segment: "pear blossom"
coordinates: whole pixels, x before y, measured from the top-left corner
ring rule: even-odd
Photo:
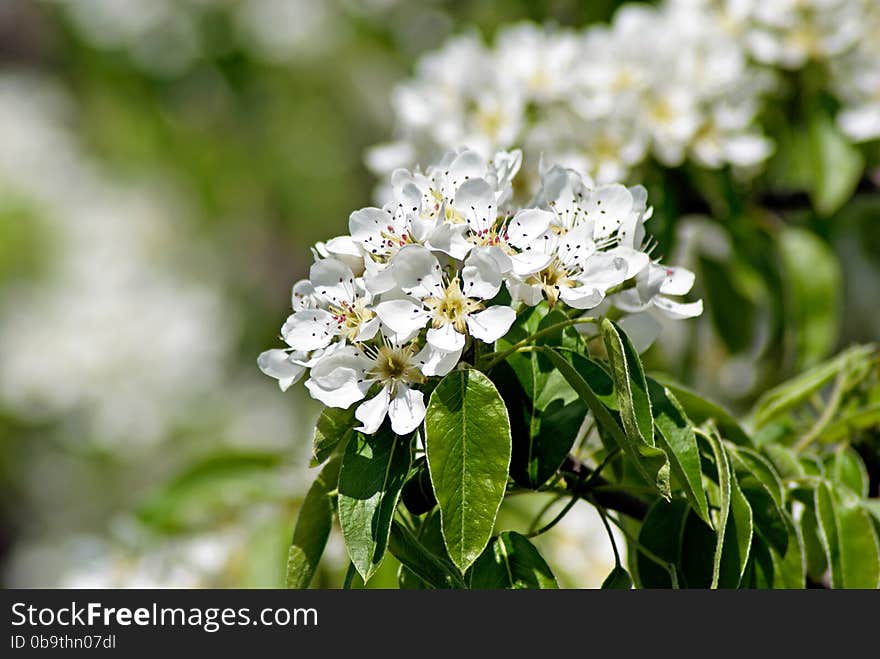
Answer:
[[[391,420],[392,431],[402,435],[411,432],[421,424],[425,415],[424,393],[412,387],[424,382],[425,378],[415,358],[418,351],[414,343],[404,345],[382,344],[378,348],[371,346],[346,346],[319,360],[312,369],[306,385],[313,397],[331,407],[347,408],[365,398],[373,385],[378,384],[380,389],[374,396],[357,407],[355,415],[362,425],[357,429],[369,434],[376,433],[387,415]]]
[[[292,313],[282,327],[281,336],[288,347],[268,349],[259,356],[257,365],[285,391],[301,378],[311,396],[328,406],[353,410],[361,432],[376,433],[388,417],[393,433],[409,434],[420,426],[425,416],[424,387],[480,353],[470,346],[495,343],[509,332],[521,309],[541,303],[564,306],[570,310],[611,309],[637,317],[653,309],[679,316],[696,315],[698,303],[677,302],[667,297],[687,294],[694,278],[685,270],[665,269],[652,261],[644,224],[651,215],[645,188],[614,183],[596,185],[590,177],[554,164],[544,168],[541,188],[530,206],[516,208],[511,199],[513,180],[521,166],[521,152],[498,152],[488,161],[473,150],[461,149],[449,152],[423,170],[398,170],[390,175],[392,202],[353,212],[348,221],[351,233],[314,246],[309,278],[295,283],[291,296]]]

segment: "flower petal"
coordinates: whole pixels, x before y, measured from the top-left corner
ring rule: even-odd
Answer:
[[[695,279],[694,273],[682,267],[665,267],[666,276],[660,287],[660,293],[667,295],[684,295],[688,293],[693,286]]]
[[[516,313],[512,308],[505,306],[493,306],[485,310],[468,316],[467,321],[468,330],[472,336],[485,342],[492,343],[505,335],[509,330],[516,318]]]
[[[405,336],[413,334],[425,326],[429,320],[430,314],[420,305],[406,299],[396,299],[383,302],[376,306],[375,310],[378,317],[393,333]]]
[[[282,349],[271,349],[260,354],[258,358],[258,366],[263,373],[278,380],[281,390],[285,391],[302,376],[306,369],[302,366],[291,362],[288,352]]]
[[[463,215],[470,230],[478,234],[489,230],[494,223],[496,218],[495,194],[493,189],[484,179],[474,178],[464,182],[455,193],[454,204],[455,210]]]
[[[426,344],[419,353],[416,354],[413,359],[419,366],[422,373],[427,376],[442,376],[447,374],[455,367],[459,360],[461,355],[461,349],[449,352],[433,348],[430,344]]]
[[[691,303],[680,303],[661,296],[657,296],[653,298],[653,304],[665,315],[673,319],[684,319],[696,317],[702,314],[703,310],[703,304],[702,300]]]
[[[442,222],[437,225],[431,232],[428,238],[427,243],[430,248],[445,253],[454,258],[459,260],[463,260],[474,245],[463,236],[467,230],[467,225]]]
[[[442,275],[441,268],[437,259],[427,248],[416,245],[410,245],[397,252],[392,261],[392,274],[396,283],[403,291],[420,299],[442,293]]]
[[[378,430],[384,420],[389,408],[390,395],[389,386],[384,386],[377,395],[358,406],[355,412],[355,417],[363,424],[355,429],[368,434],[373,434]]]
[[[293,349],[301,351],[309,351],[319,349],[327,346],[337,334],[338,324],[331,313],[322,309],[306,309],[296,312],[288,317],[281,330],[282,337]]]
[[[357,401],[363,399],[371,384],[365,380],[365,371],[370,363],[359,351],[349,345],[335,351],[319,360],[312,369],[310,377],[305,384],[312,397],[331,407],[347,408]]]
[[[598,239],[610,236],[630,215],[633,205],[632,193],[624,186],[619,184],[602,185],[590,193],[583,206],[588,218],[593,222],[593,238]]]
[[[454,325],[446,324],[439,328],[433,328],[429,329],[426,336],[428,344],[437,349],[448,352],[460,351],[463,347],[465,343],[465,336],[454,329]]]
[[[485,299],[492,299],[500,289],[502,281],[502,274],[495,259],[485,248],[475,248],[469,255],[462,270],[462,291],[468,298]]]
[[[367,253],[377,255],[386,253],[385,241],[382,232],[392,215],[384,210],[373,207],[368,207],[352,212],[349,218],[349,231],[353,240],[361,244]]]
[[[317,295],[331,304],[338,305],[344,302],[352,302],[355,298],[355,280],[351,269],[343,262],[334,258],[328,258],[317,261],[310,267],[309,278],[313,285]]]
[[[424,420],[426,413],[424,401],[424,396],[422,392],[403,385],[398,385],[397,390],[388,407],[388,415],[391,419],[392,430],[399,435],[405,435],[414,431]]]
[[[507,239],[510,244],[523,250],[539,239],[549,228],[555,216],[551,212],[538,209],[528,209],[517,212],[507,227]]]

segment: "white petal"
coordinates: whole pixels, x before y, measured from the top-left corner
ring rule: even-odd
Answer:
[[[400,384],[388,408],[388,414],[391,419],[392,430],[399,435],[405,435],[414,431],[424,420],[426,412],[423,393]]]
[[[559,298],[569,306],[578,309],[592,309],[603,301],[605,293],[594,286],[580,286],[578,287],[561,287],[559,291]]]
[[[317,295],[332,304],[337,305],[343,302],[352,302],[355,297],[355,280],[351,269],[343,262],[334,258],[327,258],[318,261],[311,266],[309,276]]]
[[[584,208],[588,216],[594,223],[594,239],[604,238],[611,235],[630,214],[633,206],[633,196],[625,186],[619,184],[603,185],[592,191],[584,204]]]
[[[591,238],[589,228],[585,225],[580,225],[569,231],[560,243],[557,249],[557,256],[560,262],[569,267],[584,267],[597,250],[595,244]]]
[[[463,347],[465,342],[465,336],[455,330],[454,326],[450,324],[446,324],[439,328],[432,328],[428,330],[426,337],[429,344],[434,348],[448,352],[460,351]]]
[[[628,336],[638,353],[641,354],[649,348],[660,334],[662,328],[659,322],[652,316],[648,312],[626,316],[620,319],[618,323]]]
[[[432,249],[443,252],[456,259],[463,260],[474,245],[463,236],[467,230],[467,226],[463,224],[457,224],[442,222],[437,225],[430,234],[427,241],[428,246]]]
[[[577,276],[577,280],[580,285],[593,287],[604,293],[608,289],[625,281],[627,275],[628,265],[626,260],[610,253],[598,252],[589,258],[584,265],[582,272]]]
[[[481,247],[472,250],[466,261],[462,270],[462,290],[465,295],[471,298],[482,299],[492,299],[500,289],[502,281],[502,275],[497,262],[489,252]]]
[[[653,304],[667,316],[673,319],[684,319],[696,317],[702,314],[703,310],[703,304],[701,300],[691,303],[680,303],[661,296],[657,296],[653,298]]]
[[[455,210],[464,216],[468,226],[472,232],[479,233],[488,230],[494,223],[496,216],[495,196],[493,188],[483,179],[475,178],[464,182],[455,193],[454,206]]]
[[[389,387],[384,386],[377,395],[358,406],[355,412],[355,417],[363,424],[356,429],[368,434],[373,434],[378,430],[384,420],[389,408],[390,394]]]
[[[326,347],[337,334],[338,325],[331,313],[322,309],[306,309],[295,313],[288,317],[281,330],[282,337],[294,350],[309,351]]]
[[[314,288],[311,282],[306,278],[295,283],[292,288],[291,299],[292,309],[295,311],[313,307],[314,303],[313,294],[314,296]]]
[[[606,253],[623,259],[626,264],[624,279],[629,279],[636,276],[646,268],[650,262],[649,256],[644,252],[623,246],[619,246],[610,250]]]
[[[362,245],[366,252],[373,254],[383,254],[386,250],[382,233],[391,216],[385,210],[373,207],[367,207],[351,213],[349,220],[349,231],[353,239]]]
[[[398,252],[392,260],[392,274],[398,286],[405,292],[418,298],[423,298],[439,294],[442,290],[442,273],[438,260],[427,248],[416,245],[409,245]]]
[[[377,333],[381,325],[380,320],[377,316],[375,316],[361,325],[359,332],[356,338],[358,342],[370,341]]]
[[[468,330],[472,336],[485,342],[492,343],[505,335],[509,330],[516,318],[516,313],[512,308],[505,306],[492,306],[485,310],[468,316],[467,321]]]
[[[312,397],[331,407],[347,408],[357,401],[363,399],[370,386],[369,382],[365,381],[365,371],[371,364],[358,350],[350,346],[345,346],[321,358],[311,370],[310,377],[305,384]]]
[[[325,242],[324,246],[329,255],[343,262],[351,269],[355,276],[360,276],[363,272],[364,265],[363,261],[364,255],[364,251],[361,245],[354,240],[351,236],[343,235],[331,239]]]
[[[258,366],[263,373],[271,377],[278,379],[282,391],[285,391],[302,376],[306,369],[302,366],[294,363],[290,361],[290,357],[287,351],[280,349],[271,349],[260,354],[258,358]]]
[[[461,349],[450,352],[440,350],[433,348],[430,344],[426,344],[419,353],[415,355],[413,359],[419,366],[422,373],[427,376],[443,376],[450,372],[457,364],[461,355]]]
[[[694,273],[682,267],[665,267],[666,276],[660,287],[660,293],[667,295],[684,295],[688,293],[693,286],[695,279]]]
[[[390,264],[378,263],[367,257],[364,262],[365,267],[364,280],[364,284],[367,290],[373,295],[378,295],[388,292],[396,287],[396,283],[393,276]]]
[[[475,151],[471,150],[462,150],[452,161],[446,169],[449,189],[445,191],[450,196],[454,193],[455,189],[467,181],[473,179],[483,176],[487,168],[487,164],[481,155]]]
[[[520,210],[509,223],[507,229],[507,239],[510,244],[521,249],[528,247],[546,232],[554,218],[553,214],[548,211],[537,209]]]
[[[375,310],[378,317],[394,334],[407,335],[415,333],[426,325],[429,319],[430,315],[422,306],[406,299],[396,299],[383,302],[376,306]]]
[[[541,302],[543,298],[543,291],[540,286],[530,285],[518,280],[511,279],[506,282],[513,301],[520,301],[529,306],[535,306]]]
[[[549,265],[553,257],[553,255],[537,251],[528,251],[517,254],[511,256],[512,270],[514,274],[521,277],[541,271]]]

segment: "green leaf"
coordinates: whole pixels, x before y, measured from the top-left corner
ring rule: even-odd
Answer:
[[[709,421],[713,422],[720,433],[725,439],[738,445],[751,446],[752,441],[733,416],[723,408],[684,387],[662,374],[652,373],[652,377],[667,388],[674,395],[689,419],[696,425],[702,425]]]
[[[609,574],[603,582],[601,586],[602,589],[624,589],[628,590],[632,588],[633,584],[632,578],[625,568],[619,565],[618,564]]]
[[[798,589],[803,589],[805,585],[806,567],[804,546],[795,524],[788,518],[788,530],[789,536],[787,544],[787,550],[783,557],[774,548],[770,548],[774,571],[773,588]]]
[[[395,558],[428,586],[439,589],[464,588],[464,584],[460,577],[444,564],[444,562],[428,549],[408,530],[398,522],[394,521],[391,526],[389,541],[389,550]]]
[[[738,586],[747,564],[752,534],[752,511],[733,474],[727,454],[720,439],[713,429],[706,435],[713,453],[718,474],[719,504],[718,518],[716,524],[717,540],[713,563],[712,588],[734,588]]]
[[[826,560],[831,576],[831,584],[834,589],[843,587],[842,573],[840,557],[840,546],[838,540],[838,531],[834,505],[830,489],[824,482],[820,482],[815,491],[815,508],[820,540],[824,549]]]
[[[880,541],[877,530],[868,513],[860,504],[859,498],[844,488],[834,488],[837,511],[839,536],[841,548],[841,562],[843,586],[849,588],[880,589]]]
[[[841,269],[836,254],[824,241],[808,230],[794,227],[785,227],[778,232],[777,242],[780,254],[783,274],[786,326],[792,330],[797,365],[801,367],[813,365],[827,355],[835,347],[840,329],[842,278]]]
[[[754,531],[783,557],[787,553],[789,538],[789,526],[786,518],[787,514],[782,507],[783,495],[781,482],[772,469],[757,453],[747,453],[746,450],[729,447],[728,452],[738,484],[747,500],[753,516]]]
[[[628,457],[648,484],[656,488],[664,498],[670,499],[669,471],[669,462],[664,451],[655,447],[649,446],[642,441],[633,441],[623,430],[593,389],[593,380],[589,382],[582,375],[586,374],[592,378],[598,378],[597,389],[604,390],[607,376],[601,369],[596,370],[585,357],[574,353],[570,354],[571,364],[556,350],[545,348],[543,353],[548,356],[591,411],[600,429],[612,437],[614,441]]]
[[[286,573],[286,587],[296,589],[307,588],[311,582],[325,548],[332,525],[336,506],[336,492],[341,461],[341,457],[335,457],[323,468],[307,493],[299,512],[289,552]]]
[[[654,422],[658,431],[656,437],[660,446],[665,452],[670,462],[671,469],[695,511],[707,524],[711,525],[705,493],[703,487],[699,452],[693,428],[674,396],[670,391],[652,379],[648,379],[648,387],[653,406]]]
[[[870,363],[875,348],[870,345],[855,346],[783,383],[763,394],[757,402],[751,415],[756,429],[760,428],[776,418],[801,404],[841,373],[859,369]]]
[[[558,589],[557,581],[550,568],[536,549],[524,535],[508,530],[495,538],[473,565],[471,576],[471,589]]]
[[[880,403],[875,403],[855,410],[841,411],[837,419],[825,428],[819,438],[823,444],[833,444],[857,435],[862,430],[867,428],[880,427]]]
[[[547,481],[558,469],[568,454],[577,436],[578,431],[587,413],[587,408],[546,356],[531,353],[512,355],[509,362],[518,364],[515,377],[511,372],[511,366],[503,362],[492,370],[500,393],[506,402],[511,418],[513,444],[512,448],[511,475],[519,486],[537,488]],[[528,396],[526,390],[537,393],[534,403]],[[524,380],[527,386],[521,386]]]
[[[411,437],[396,436],[385,424],[376,434],[368,435],[357,432],[349,441],[343,456],[339,479],[338,509],[340,522],[347,550],[352,562],[366,583],[381,564],[386,552],[391,523],[404,482],[410,468],[411,456],[410,447]]]
[[[857,452],[849,446],[843,446],[838,449],[833,458],[833,463],[830,472],[831,476],[836,483],[847,487],[855,494],[863,498],[868,496],[869,482],[869,476],[863,461]]]
[[[432,557],[431,565],[441,564],[447,577],[441,584],[429,583],[420,577],[411,569],[404,564],[401,565],[398,578],[400,588],[405,589],[447,588],[460,578],[457,570],[448,555],[442,533],[439,510],[435,508],[422,519],[415,534],[415,539]],[[449,581],[449,575],[454,575],[455,579]],[[390,551],[394,554],[394,547],[390,547]]]
[[[325,407],[321,413],[315,425],[313,437],[313,455],[310,463],[310,467],[315,467],[327,460],[337,447],[348,441],[353,431],[356,421],[354,416],[355,406],[352,406],[348,409]]]
[[[626,335],[611,321],[605,318],[600,326],[610,362],[621,418],[625,431],[632,441],[644,443],[649,446],[655,446],[653,428],[654,424],[646,379],[637,353]]]
[[[511,429],[506,407],[491,380],[478,370],[455,370],[443,378],[431,394],[426,415],[426,453],[433,487],[440,509],[443,534],[450,557],[461,571],[466,570],[480,555],[490,539],[499,507],[504,496],[511,457]]]
[[[827,216],[832,215],[852,196],[864,169],[864,159],[858,149],[840,132],[832,118],[824,111],[816,111],[811,118],[809,128],[813,179],[810,192],[814,207],[821,214]]]
[[[652,553],[653,557],[637,548],[635,567],[637,579],[642,588],[669,588],[673,586],[670,569],[674,570],[679,561],[681,537],[691,507],[685,499],[675,499],[670,502],[658,499],[649,509],[639,530],[638,545]],[[658,558],[669,565],[660,565],[653,558]]]

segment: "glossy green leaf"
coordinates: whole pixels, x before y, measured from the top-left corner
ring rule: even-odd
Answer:
[[[705,493],[703,487],[699,452],[693,427],[672,393],[653,379],[648,379],[648,386],[657,433],[656,438],[660,446],[665,452],[670,462],[671,470],[697,514],[708,524],[711,525]]]
[[[602,334],[610,364],[623,427],[631,441],[644,443],[651,447],[655,446],[653,428],[654,424],[646,379],[640,360],[627,335],[610,320],[604,319],[601,325]]]
[[[861,431],[868,428],[880,427],[880,403],[874,403],[861,408],[842,412],[835,421],[829,424],[823,431],[819,439],[823,444],[832,444],[857,435]]]
[[[525,536],[509,530],[495,538],[473,565],[471,573],[471,589],[554,589],[558,588],[555,576],[537,550]]]
[[[714,431],[710,431],[707,435],[718,473],[719,509],[716,523],[717,541],[714,554],[712,583],[711,588],[734,588],[738,586],[744,572],[748,558],[752,535],[752,511],[733,473],[727,454],[720,439]]]
[[[638,539],[639,546],[649,551],[651,555],[636,547],[635,575],[641,588],[669,588],[673,586],[670,570],[675,571],[681,551],[680,545],[683,529],[690,510],[690,504],[685,499],[675,499],[669,502],[658,499],[649,509],[639,530]],[[664,564],[658,564],[655,559],[660,559]]]
[[[675,382],[667,376],[657,373],[652,373],[652,377],[672,392],[690,420],[698,426],[710,421],[714,424],[723,438],[738,445],[751,446],[752,442],[748,435],[732,415],[720,406]]]
[[[795,227],[785,227],[778,233],[777,240],[785,285],[784,292],[786,327],[793,331],[793,340],[798,367],[810,366],[825,357],[835,346],[839,332],[841,312],[842,273],[836,254],[825,242],[808,230]]]
[[[315,425],[313,437],[313,455],[310,463],[311,467],[318,466],[328,459],[335,450],[350,438],[354,431],[353,428],[358,424],[354,416],[355,405],[347,409],[325,407],[321,413]]]
[[[439,510],[435,508],[420,521],[416,520],[418,527],[414,535],[417,541],[432,557],[432,564],[436,569],[438,562],[447,576],[439,583],[428,583],[405,564],[401,564],[398,578],[400,588],[406,589],[447,588],[458,582],[454,581],[460,578],[457,570],[448,555],[442,533]],[[390,551],[394,554],[394,548],[390,547]],[[455,577],[451,582],[451,575]]]
[[[815,498],[815,509],[819,535],[820,540],[824,549],[827,564],[830,571],[832,588],[843,588],[842,570],[840,554],[839,535],[833,500],[830,488],[823,482],[818,484],[814,494]]]
[[[834,505],[835,525],[838,533],[837,542],[840,559],[840,575],[835,587],[850,588],[869,588],[873,590],[880,587],[880,541],[877,536],[877,530],[868,513],[860,504],[859,497],[846,487],[836,487],[831,489]]]
[[[498,509],[504,496],[511,456],[511,430],[506,407],[493,383],[481,372],[470,369],[454,371],[443,378],[431,395],[426,416],[426,453],[434,492],[439,504],[443,534],[450,557],[461,571],[466,570],[480,555],[490,539]]]
[[[648,445],[641,441],[634,441],[626,434],[596,393],[591,382],[587,381],[582,374],[597,379],[597,390],[605,391],[607,376],[601,369],[597,370],[587,363],[587,358],[574,353],[570,354],[571,363],[556,350],[545,349],[544,354],[550,357],[554,364],[591,411],[603,437],[610,436],[616,444],[629,458],[632,464],[649,485],[655,487],[664,498],[670,499],[670,473],[669,462],[663,450]]]
[[[391,526],[389,541],[389,551],[424,584],[428,587],[439,589],[463,588],[464,584],[460,576],[448,567],[444,563],[438,556],[427,548],[408,530],[398,522],[394,521]]]
[[[634,584],[628,571],[618,564],[609,574],[603,582],[601,586],[602,589],[623,589],[630,590]]]
[[[788,535],[787,550],[783,556],[776,550],[771,547],[770,549],[774,572],[773,587],[783,589],[801,589],[805,587],[806,568],[805,559],[805,552],[802,540],[793,521],[788,517]]]
[[[366,583],[381,564],[386,552],[391,523],[403,485],[409,471],[411,459],[410,438],[396,435],[385,425],[376,434],[368,435],[357,432],[349,441],[343,456],[339,477],[338,498],[339,519],[348,554],[359,573]]]
[[[325,548],[333,522],[333,518],[336,508],[336,493],[341,461],[341,457],[337,457],[329,461],[314,481],[304,499],[298,515],[291,545],[289,549],[286,573],[286,587],[296,589],[307,588],[311,582]]]
[[[848,446],[843,446],[835,453],[830,473],[833,480],[837,483],[847,487],[855,494],[861,497],[868,497],[869,477],[864,462],[855,450]]]

